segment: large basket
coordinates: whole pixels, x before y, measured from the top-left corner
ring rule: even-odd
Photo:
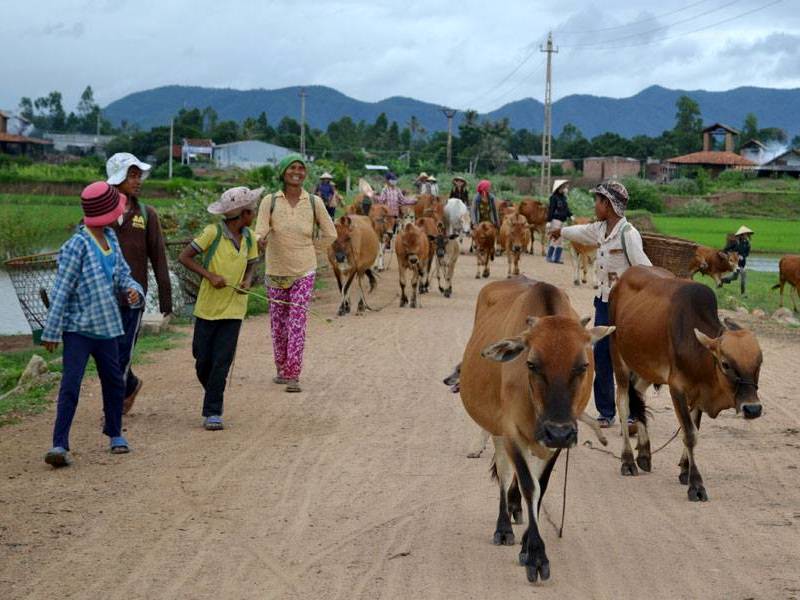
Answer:
[[[692,278],[689,268],[696,251],[698,244],[684,239],[657,234],[641,232],[644,252],[655,266],[667,269],[680,278]]]
[[[172,270],[179,279],[186,304],[195,304],[201,281],[201,277],[197,274],[187,269],[179,262],[178,258],[183,249],[191,242],[191,238],[184,240],[172,240],[165,242],[168,257]]]
[[[45,325],[49,303],[48,297],[54,284],[57,271],[57,251],[35,255],[13,258],[5,262],[5,266],[8,272],[25,317],[34,333],[35,338],[39,336]]]

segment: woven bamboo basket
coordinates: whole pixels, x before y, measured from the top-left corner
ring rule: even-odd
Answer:
[[[654,265],[668,270],[681,278],[692,278],[689,268],[696,251],[698,244],[685,239],[650,233],[641,233],[644,252]]]
[[[14,258],[8,260],[4,263],[15,290],[25,317],[34,333],[34,340],[37,344],[46,321],[49,304],[48,296],[52,289],[57,271],[57,251]]]
[[[167,254],[171,268],[179,280],[186,304],[195,304],[201,281],[200,276],[184,267],[178,260],[180,253],[191,241],[191,238],[184,240],[170,240],[165,243]]]

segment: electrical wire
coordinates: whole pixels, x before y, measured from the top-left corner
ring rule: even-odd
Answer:
[[[602,46],[609,43],[614,43],[623,40],[636,38],[653,33],[665,30],[678,25],[693,21],[701,17],[709,15],[729,7],[741,1],[742,0],[731,0],[725,4],[676,22],[672,23],[648,30],[615,38],[612,40],[608,40],[596,43],[586,44],[567,45],[562,47],[569,48],[592,48]]]
[[[568,46],[569,48],[580,49],[589,48],[597,50],[609,50],[629,48],[649,45],[681,38],[696,33],[702,32],[750,15],[761,11],[781,3],[784,0],[775,0],[748,11],[733,16],[714,23],[675,35],[642,42],[620,45],[596,46]]]
[[[555,32],[561,35],[577,35],[598,33],[617,30],[635,26],[644,23],[667,17],[684,11],[709,1],[710,0],[701,0],[685,6],[679,9],[637,21],[632,22],[621,25],[590,30],[576,31],[567,31],[556,29]]]

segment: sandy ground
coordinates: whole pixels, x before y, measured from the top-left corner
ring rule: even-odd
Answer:
[[[171,598],[559,598],[800,598],[800,420],[798,416],[798,340],[763,336],[764,363],[761,392],[766,414],[750,423],[730,413],[704,420],[697,455],[711,500],[704,504],[690,504],[678,480],[679,441],[655,456],[653,473],[622,479],[616,460],[582,446],[572,452],[565,535],[558,539],[564,464],[558,464],[543,505],[542,531],[552,567],[551,581],[533,587],[516,561],[518,549],[491,545],[498,491],[489,478],[490,451],[477,460],[465,457],[476,431],[457,398],[439,382],[459,359],[470,332],[474,301],[483,281],[474,281],[474,257],[461,256],[451,300],[431,292],[418,310],[398,309],[396,263],[382,278],[370,303],[385,310],[362,317],[311,321],[302,395],[290,395],[274,385],[266,318],[249,319],[244,327],[225,413],[228,428],[221,433],[201,430],[200,394],[187,341],[138,370],[147,383],[126,426],[133,454],[111,457],[98,428],[100,405],[97,381],[87,381],[72,435],[76,461],[71,468],[54,471],[41,461],[50,439],[53,410],[0,432],[0,595],[4,598],[166,599]],[[568,267],[547,266],[539,256],[524,258],[524,273],[566,286],[581,314],[591,314],[592,290],[572,288]],[[677,427],[666,392],[652,399],[654,448],[664,442]],[[314,309],[333,316],[335,296],[326,291]],[[492,280],[505,276],[505,261],[495,261]],[[610,446],[618,454],[620,442],[615,430]],[[593,438],[582,428],[581,441]]]

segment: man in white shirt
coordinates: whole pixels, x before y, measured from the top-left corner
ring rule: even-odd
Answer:
[[[597,220],[591,224],[571,226],[552,230],[550,234],[554,239],[563,238],[580,244],[598,246],[596,262],[600,287],[594,301],[596,326],[609,324],[608,298],[611,289],[619,278],[630,266],[639,265],[651,266],[651,262],[644,252],[640,233],[630,224],[624,216],[628,201],[628,193],[624,185],[615,181],[607,181],[590,190],[595,196],[595,212]],[[598,421],[601,427],[608,427],[613,424],[616,412],[613,370],[610,353],[609,339],[605,338],[594,345],[595,368],[594,397],[599,416]]]

